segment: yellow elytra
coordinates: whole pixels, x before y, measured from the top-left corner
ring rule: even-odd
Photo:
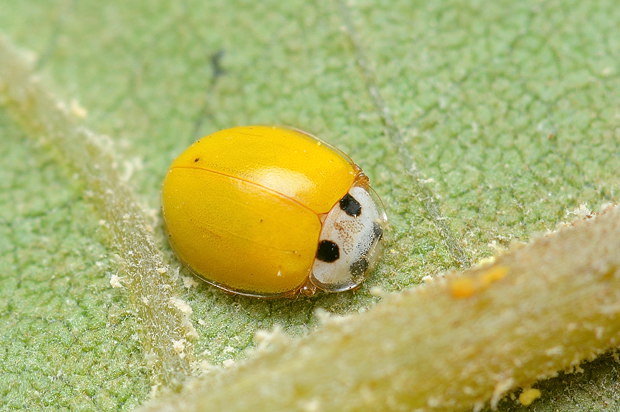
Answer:
[[[172,163],[165,178],[162,191],[162,211],[171,246],[179,258],[189,269],[209,283],[233,293],[264,297],[296,296],[299,292],[310,295],[317,289],[334,292],[352,289],[361,283],[379,254],[379,245],[387,220],[380,202],[368,185],[368,180],[359,167],[345,155],[311,135],[295,129],[271,126],[244,126],[219,131],[195,142]]]

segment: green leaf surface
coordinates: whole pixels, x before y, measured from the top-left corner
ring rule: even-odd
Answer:
[[[244,359],[257,331],[280,325],[285,333],[298,337],[318,328],[317,308],[336,314],[362,312],[376,303],[372,287],[394,292],[418,285],[424,277],[466,267],[517,240],[525,241],[588,209],[618,201],[620,184],[620,107],[616,101],[620,84],[620,10],[613,1],[582,2],[576,1],[338,1],[330,2],[276,1],[22,2],[11,0],[0,3],[0,29],[17,47],[34,52],[33,70],[41,76],[36,96],[50,92],[66,104],[76,121],[65,122],[50,99],[43,106],[16,106],[9,90],[22,91],[20,84],[0,87],[0,144],[0,311],[1,317],[0,396],[6,408],[130,409],[146,400],[153,387],[175,386],[176,378],[166,378],[168,369]],[[222,128],[255,123],[292,125],[316,134],[351,155],[366,172],[385,203],[392,222],[384,262],[360,291],[308,299],[268,301],[229,296],[204,285],[193,285],[188,273],[152,281],[147,270],[132,272],[130,254],[144,236],[160,251],[144,267],[166,260],[178,266],[165,240],[158,214],[160,184],[170,161],[196,138]],[[531,410],[618,410],[620,366],[609,355],[583,366],[584,373],[562,375],[536,385],[543,393]],[[90,160],[112,165],[103,184],[122,182],[130,194],[126,203],[117,203],[98,193]],[[174,345],[158,350],[158,344],[180,340],[174,321],[189,303],[195,338],[187,337],[183,361],[165,363],[174,356]],[[109,225],[124,207],[136,211],[142,205],[144,225],[129,224],[127,237]],[[96,133],[95,144],[106,152],[86,154],[80,164],[80,123]],[[160,301],[163,312],[155,312],[148,285],[165,288],[176,305]],[[29,68],[0,57],[0,66],[28,75]],[[521,410],[509,396],[500,403],[500,410]],[[118,275],[123,287],[110,287]]]

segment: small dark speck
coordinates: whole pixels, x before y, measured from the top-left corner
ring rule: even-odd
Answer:
[[[373,232],[375,239],[382,239],[383,235],[383,230],[381,226],[376,222],[373,222]]]
[[[357,277],[364,275],[364,273],[368,270],[369,264],[368,260],[364,257],[361,257],[361,258],[351,264],[349,269],[351,274],[354,278]]]
[[[362,212],[362,208],[360,203],[352,196],[348,192],[339,202],[340,207],[344,212],[350,216],[355,217],[359,216]]]
[[[201,158],[196,158],[195,157],[194,162],[198,162],[200,159]]]
[[[316,257],[321,261],[330,263],[338,260],[340,256],[339,252],[339,248],[337,244],[329,240],[322,240],[318,246]]]

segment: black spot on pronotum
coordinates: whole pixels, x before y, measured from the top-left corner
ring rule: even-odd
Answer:
[[[196,158],[195,157],[194,162],[198,162],[200,159],[201,158]]]
[[[339,252],[339,248],[337,244],[331,241],[327,240],[322,240],[318,246],[316,257],[320,260],[328,263],[336,261],[340,257]]]
[[[352,276],[354,277],[358,277],[364,275],[364,274],[367,270],[369,266],[369,262],[368,261],[365,257],[361,257],[361,258],[357,260],[350,265],[349,270]]]
[[[379,240],[382,239],[383,235],[383,229],[377,222],[373,222],[373,232],[375,239]]]
[[[340,207],[347,215],[355,217],[359,216],[361,214],[362,210],[361,204],[352,196],[348,192],[339,202]]]

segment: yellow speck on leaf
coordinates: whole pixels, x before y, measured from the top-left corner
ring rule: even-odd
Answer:
[[[461,278],[459,279],[455,279],[451,284],[451,292],[453,297],[458,298],[467,298],[473,295],[476,291],[476,286],[471,278]]]
[[[70,103],[70,110],[72,114],[76,117],[80,119],[83,119],[87,117],[88,113],[88,111],[82,106],[80,104],[77,100],[72,100]]]
[[[524,389],[522,393],[519,396],[519,401],[522,405],[527,406],[531,405],[533,402],[541,396],[541,391],[538,389],[532,388],[528,388],[530,389]]]
[[[487,288],[493,283],[505,277],[509,270],[506,266],[494,266],[474,277],[459,278],[452,281],[450,287],[451,294],[455,298],[467,298]]]
[[[482,285],[485,287],[505,277],[508,272],[508,268],[504,266],[496,266],[482,273],[481,277]]]

